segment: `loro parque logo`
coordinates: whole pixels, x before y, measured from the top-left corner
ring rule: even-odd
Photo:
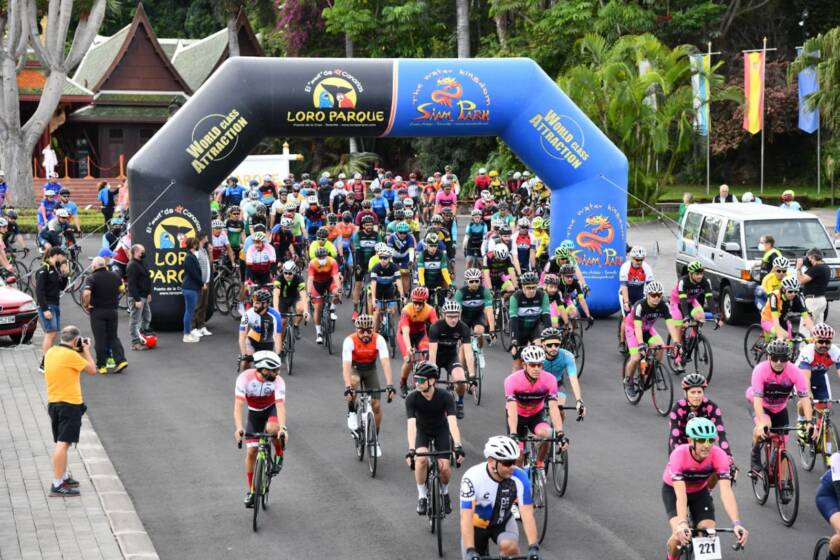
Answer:
[[[352,74],[340,68],[319,71],[302,89],[308,95],[307,104],[311,109],[286,111],[287,122],[296,127],[350,125],[356,127],[380,126],[385,123],[386,113],[382,110],[364,110],[365,85]]]
[[[152,241],[155,247],[153,267],[150,271],[153,283],[153,289],[157,294],[180,293],[183,271],[183,263],[186,257],[185,243],[187,239],[196,237],[201,228],[198,218],[188,209],[181,205],[163,208],[146,224],[145,232],[152,237]]]

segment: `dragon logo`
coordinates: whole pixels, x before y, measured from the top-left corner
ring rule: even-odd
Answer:
[[[597,252],[600,256],[603,252],[602,246],[612,242],[615,234],[614,229],[609,219],[603,215],[594,215],[586,218],[586,226],[594,228],[590,231],[582,231],[576,235],[576,243],[581,247]]]
[[[460,99],[463,93],[462,85],[453,77],[444,77],[437,80],[437,84],[442,87],[431,92],[430,99],[434,102],[451,108],[453,100]]]
[[[412,103],[417,112],[416,116],[412,119],[412,123],[424,126],[432,124],[449,125],[485,125],[489,123],[491,111],[490,107],[491,97],[486,84],[472,71],[465,69],[437,69],[425,74],[412,93]]]

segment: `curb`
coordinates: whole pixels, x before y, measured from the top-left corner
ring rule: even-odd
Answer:
[[[83,421],[77,450],[91,479],[114,536],[125,559],[144,558],[159,560],[159,556],[138,515],[131,499],[124,487],[106,451],[86,414]]]

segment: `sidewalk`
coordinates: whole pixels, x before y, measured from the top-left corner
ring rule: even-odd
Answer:
[[[50,422],[46,409],[46,392],[43,376],[37,369],[40,344],[36,339],[36,345],[0,348],[0,508],[0,557],[4,560],[29,559],[56,559],[109,560],[137,558],[158,558],[153,546],[86,414],[78,446],[70,449],[69,469],[80,484],[81,498],[49,498],[48,493],[52,478],[51,456],[53,445]]]

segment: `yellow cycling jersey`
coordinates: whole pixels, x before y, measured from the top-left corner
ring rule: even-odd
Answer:
[[[332,242],[328,240],[324,242],[321,242],[317,240],[310,245],[309,250],[309,256],[310,260],[315,259],[316,257],[315,253],[317,249],[322,246],[326,248],[328,255],[334,258],[338,257],[337,256],[337,250]]]
[[[548,250],[549,245],[550,241],[550,237],[547,232],[536,230],[534,230],[532,234],[536,247],[535,256],[539,258],[541,256]]]
[[[780,289],[783,278],[778,278],[773,272],[769,272],[761,282],[761,286],[764,291],[768,295]],[[784,276],[787,277],[788,273]]]

